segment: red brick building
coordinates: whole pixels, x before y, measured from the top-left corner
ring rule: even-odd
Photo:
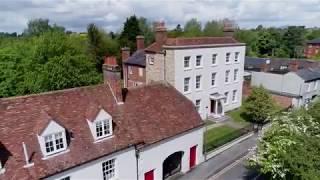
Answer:
[[[305,55],[307,58],[311,58],[318,54],[320,54],[320,38],[316,38],[318,39],[311,40],[306,43],[305,51]]]

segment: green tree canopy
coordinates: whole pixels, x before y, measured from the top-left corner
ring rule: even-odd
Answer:
[[[254,87],[251,93],[246,100],[245,106],[244,106],[246,110],[245,112],[249,119],[250,119],[254,122],[260,124],[265,122],[272,114],[275,110],[275,106],[270,94],[267,92],[268,91],[261,86],[259,87]]]
[[[145,45],[147,46],[154,42],[155,38],[155,36],[154,32],[152,28],[152,23],[150,23],[146,18],[142,17],[141,17],[138,19],[139,23],[139,27],[145,39]]]
[[[200,36],[202,35],[202,31],[201,22],[200,23],[197,19],[193,18],[186,22],[185,26],[184,27],[184,31],[183,36],[188,37],[193,37]]]
[[[217,22],[219,21],[211,20],[213,21],[208,21],[205,25],[203,31],[203,35],[206,36],[223,36],[223,23],[221,22]]]
[[[273,179],[285,179],[289,180],[294,179],[301,179],[310,180],[319,179],[320,175],[320,133],[320,124],[313,117],[306,113],[296,112],[290,112],[278,116],[273,119],[271,127],[268,128],[259,142],[258,146],[257,153],[254,157],[250,159],[250,165],[255,168],[258,168],[260,172]]]
[[[130,48],[133,53],[136,49],[136,36],[138,35],[142,35],[142,32],[139,25],[139,21],[135,15],[133,15],[126,19],[123,29],[120,35],[120,44],[122,47],[126,46],[130,47]]]
[[[64,32],[65,30],[65,28],[61,26],[59,26],[55,24],[52,27],[49,23],[49,21],[48,19],[44,19],[40,18],[38,19],[34,19],[29,21],[27,25],[27,28],[25,29],[23,34],[27,36],[38,36],[42,34],[43,33],[50,31],[57,31]]]

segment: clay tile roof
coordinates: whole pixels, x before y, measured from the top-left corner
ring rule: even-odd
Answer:
[[[222,44],[231,44],[240,43],[231,37],[193,37],[191,38],[168,38],[165,44],[165,45],[172,46],[180,46],[197,45],[203,45]]]
[[[36,179],[43,178],[109,154],[129,147],[138,144],[148,145],[179,134],[186,131],[202,126],[203,123],[192,102],[187,99],[174,88],[166,84],[160,83],[129,89],[126,99],[126,102],[122,105],[117,105],[112,95],[108,86],[102,85],[65,90],[22,97],[0,99],[0,141],[10,154],[7,160],[4,164],[6,170],[4,174],[0,174],[0,179]],[[71,138],[68,146],[69,152],[44,160],[37,139],[37,130],[36,126],[42,127],[47,123],[46,119],[50,119],[51,113],[67,131],[72,133],[75,138]],[[100,106],[113,117],[114,136],[110,139],[95,144],[87,122],[86,118],[94,116],[96,109],[88,106],[98,107]],[[25,142],[29,154],[33,154],[30,162],[34,162],[34,166],[24,169],[25,161],[22,148],[22,142]]]

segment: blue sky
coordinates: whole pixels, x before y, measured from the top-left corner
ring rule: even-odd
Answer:
[[[320,26],[320,0],[0,0],[0,31],[15,32],[22,32],[30,18],[49,18],[52,23],[56,23],[64,26],[69,30],[81,32],[85,31],[87,24],[92,22],[97,24],[108,31],[119,31],[123,24],[125,18],[133,14],[146,17],[151,21],[160,20],[164,20],[168,26],[172,28],[178,24],[183,24],[189,19],[194,17],[203,22],[214,19],[217,20],[225,18],[235,19],[240,27],[247,28],[255,27],[260,24],[268,26],[304,25],[308,27]]]

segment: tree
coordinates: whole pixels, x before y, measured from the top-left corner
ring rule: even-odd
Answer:
[[[244,106],[246,110],[246,114],[250,120],[256,123],[261,124],[265,122],[271,116],[275,109],[275,106],[273,101],[269,93],[261,86],[259,87],[255,87],[253,88],[251,93],[246,100]]]
[[[154,42],[155,38],[155,35],[153,30],[152,29],[152,25],[146,18],[142,17],[141,17],[138,19],[139,23],[139,27],[141,31],[143,36],[144,36],[145,44],[147,46]]]
[[[106,55],[117,55],[118,53],[118,44],[115,39],[112,39],[109,34],[108,34],[101,29],[98,28],[95,24],[91,23],[92,24],[89,24],[87,28],[89,51],[93,58],[96,68],[99,72],[102,72],[102,68],[103,60]]]
[[[257,45],[257,49],[260,56],[264,56],[269,57],[267,56],[272,56],[275,48],[276,48],[276,41],[272,36],[270,32],[266,30],[261,30],[258,34]]]
[[[205,25],[203,30],[203,34],[206,36],[223,36],[223,24],[220,22],[213,20],[212,21],[208,21]]]
[[[180,24],[178,24],[174,30],[173,28],[173,30],[168,32],[168,35],[173,38],[179,37],[183,36],[183,29],[182,29]]]
[[[49,31],[36,36],[32,36],[6,39],[0,43],[0,68],[2,69],[0,72],[0,97],[4,97],[29,94],[61,89],[90,85],[98,83],[102,81],[102,76],[96,70],[91,56],[87,52],[87,44],[85,39],[78,35],[71,36],[59,31]]]
[[[283,36],[283,44],[284,44],[289,55],[289,57],[293,58],[297,58],[302,57],[302,51],[303,44],[305,40],[304,38],[305,30],[304,26],[289,26]]]
[[[186,22],[185,26],[184,27],[184,34],[182,34],[186,37],[193,37],[200,36],[202,35],[202,31],[201,24],[197,19],[193,18]]]
[[[55,24],[52,27],[49,23],[49,19],[44,19],[40,18],[38,19],[34,19],[29,21],[27,25],[27,27],[24,31],[23,34],[27,36],[38,36],[46,32],[51,31],[57,31],[64,32],[65,30],[65,28],[61,26],[59,26]]]
[[[265,175],[273,179],[304,179],[308,180],[319,179],[320,175],[320,133],[320,124],[309,114],[297,112],[292,112],[283,114],[275,117],[272,121],[271,127],[266,130],[258,144],[258,147],[256,155],[250,159],[249,164],[252,167],[257,169]]]
[[[131,51],[135,51],[136,49],[136,36],[140,35],[142,34],[137,17],[134,15],[126,19],[123,30],[120,35],[120,39],[119,40],[122,47],[126,46],[130,47]]]

